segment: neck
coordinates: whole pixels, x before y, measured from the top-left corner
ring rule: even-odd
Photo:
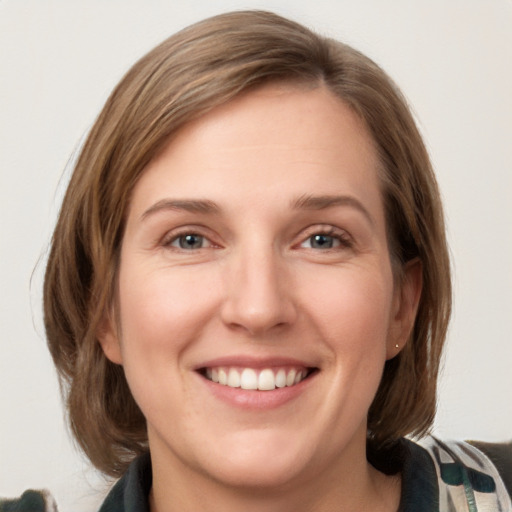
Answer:
[[[233,512],[243,510],[247,512],[330,512],[354,512],[371,510],[375,512],[395,512],[399,506],[401,480],[399,476],[389,477],[378,471],[362,457],[360,465],[345,465],[337,463],[323,471],[308,471],[308,475],[299,475],[286,483],[275,487],[241,486],[230,485],[211,478],[183,464],[178,470],[170,471],[157,459],[153,461],[153,485],[150,496],[150,512],[193,512],[200,510],[211,512]]]

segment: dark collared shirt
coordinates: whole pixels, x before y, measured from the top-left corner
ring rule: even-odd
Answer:
[[[408,440],[402,440],[401,451],[403,455],[402,468],[402,492],[399,512],[485,512],[511,512],[510,503],[512,472],[512,444],[504,445],[493,445],[475,444],[493,460],[494,464],[490,464],[489,458],[466,443],[445,443],[431,437],[425,447]],[[114,486],[105,500],[99,512],[149,512],[148,498],[152,483],[151,463],[149,453],[134,460],[127,472]],[[500,469],[502,477],[497,473],[496,466]],[[504,490],[509,484],[508,493]]]

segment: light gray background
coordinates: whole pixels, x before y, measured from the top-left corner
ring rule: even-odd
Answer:
[[[455,308],[442,383],[436,434],[447,437],[499,440],[512,437],[512,204],[512,2],[508,0],[285,0],[233,1],[53,0],[0,0],[0,301],[1,350],[0,357],[0,496],[16,496],[28,487],[51,489],[62,512],[93,511],[108,486],[75,451],[66,433],[55,374],[45,344],[41,315],[41,287],[44,258],[66,177],[64,169],[77,144],[89,128],[113,86],[134,61],[161,40],[187,24],[216,13],[240,8],[265,8],[284,14],[357,47],[382,65],[402,87],[413,106],[433,160],[445,201],[450,243],[454,262]]]

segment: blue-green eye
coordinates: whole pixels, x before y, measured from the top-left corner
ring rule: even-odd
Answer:
[[[184,250],[192,250],[204,248],[206,239],[202,236],[194,233],[189,233],[177,237],[169,244],[173,247],[177,247]]]
[[[343,231],[332,228],[324,232],[320,231],[312,234],[305,239],[300,245],[302,248],[318,250],[325,250],[338,249],[351,248],[353,244],[349,235]]]
[[[338,239],[330,235],[324,234],[316,234],[311,236],[307,239],[306,243],[309,243],[309,247],[316,249],[330,249],[334,247],[339,246],[340,242]]]

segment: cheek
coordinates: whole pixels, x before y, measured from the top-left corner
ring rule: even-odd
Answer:
[[[391,273],[381,269],[372,272],[367,270],[344,268],[323,276],[321,283],[317,278],[314,282],[305,283],[304,290],[305,296],[310,297],[309,301],[311,314],[318,328],[322,331],[324,339],[328,340],[338,356],[364,357],[369,360],[371,354],[384,358],[391,311],[392,295],[392,280]]]
[[[176,365],[179,352],[200,334],[206,319],[215,308],[217,302],[216,289],[213,276],[207,282],[203,273],[184,268],[176,269],[145,269],[140,266],[132,265],[138,272],[120,272],[120,300],[122,339],[125,367],[133,360],[141,363],[153,356],[161,362],[166,359],[168,364]]]
[[[348,432],[353,432],[366,422],[367,413],[378,389],[386,358],[386,344],[391,309],[392,291],[392,277],[385,270],[376,265],[372,270],[352,267],[338,268],[318,275],[315,283],[303,280],[304,297],[309,296],[308,304],[309,320],[327,351],[325,374],[329,380],[329,387],[324,400],[318,406],[318,417],[327,417],[335,439],[343,444]]]
[[[215,297],[212,284],[204,281],[205,275],[185,269],[148,269],[141,265],[126,265],[119,275],[119,286],[121,329],[121,349],[124,371],[133,396],[149,422],[172,421],[176,414],[180,414],[187,400],[187,389],[184,383],[183,355],[188,347],[201,337],[204,326],[214,307]],[[162,411],[166,411],[165,420],[161,420]]]

